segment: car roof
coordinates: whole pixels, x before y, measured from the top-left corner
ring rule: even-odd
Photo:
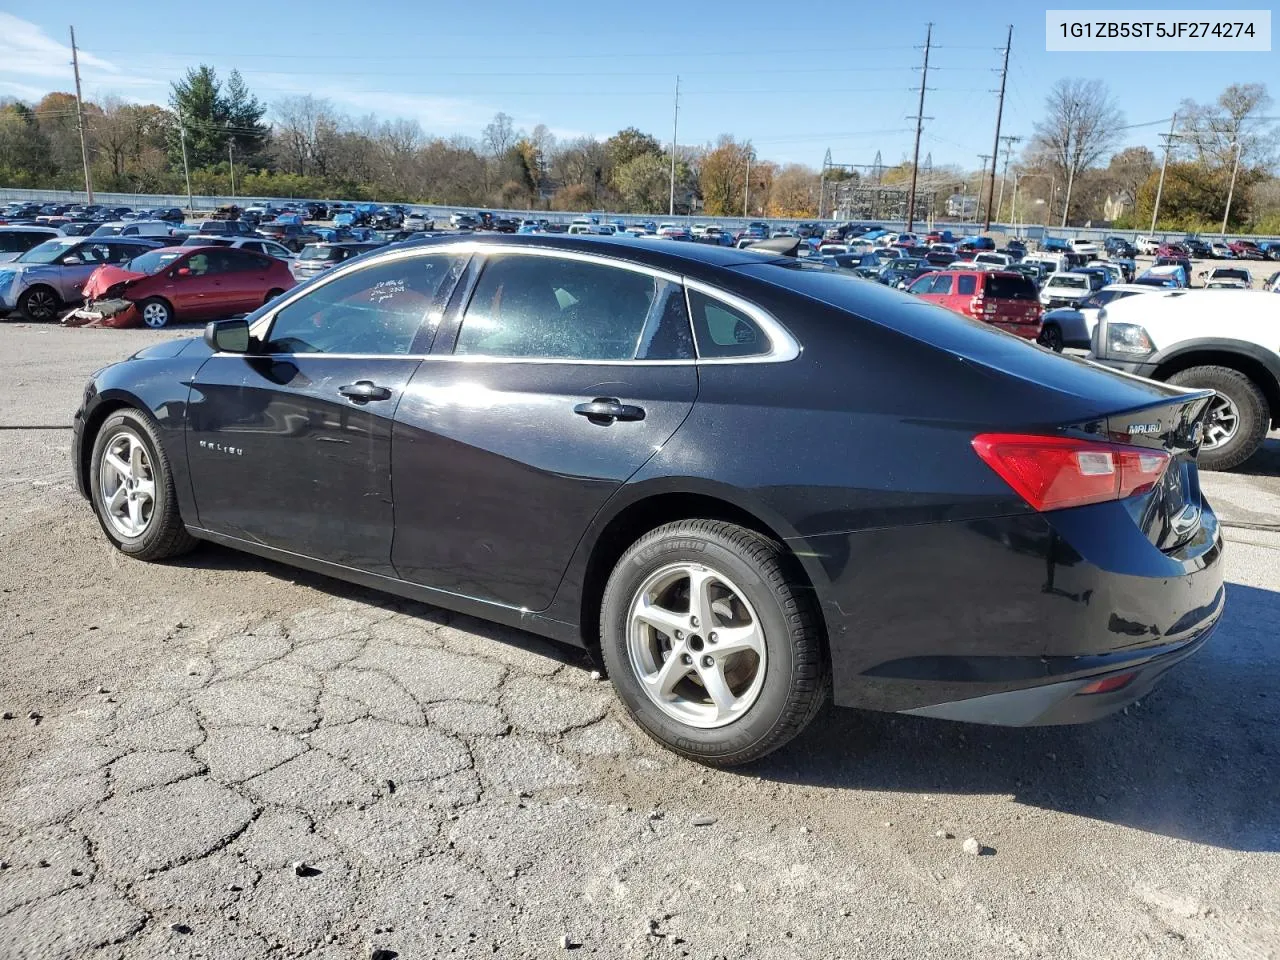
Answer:
[[[36,232],[49,234],[54,236],[58,235],[56,228],[30,225],[0,225],[0,231],[15,232]]]

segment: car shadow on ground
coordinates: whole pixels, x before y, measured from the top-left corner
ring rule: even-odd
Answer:
[[[208,570],[257,571],[325,593],[339,599],[349,599],[389,613],[397,613],[422,620],[424,632],[444,624],[490,641],[551,659],[564,665],[585,671],[597,669],[591,658],[583,649],[543,638],[527,631],[490,622],[422,602],[400,597],[205,541],[194,552],[168,562],[174,565]]]
[[[1230,583],[1226,613],[1218,631],[1202,651],[1167,674],[1153,692],[1125,713],[1082,726],[1018,728],[991,727],[831,708],[795,742],[750,769],[765,779],[827,787],[911,792],[1010,795],[1015,803],[1101,820],[1165,836],[1241,851],[1280,852],[1280,792],[1276,788],[1280,757],[1280,646],[1276,639],[1280,613],[1280,593]]]
[[[1275,787],[1280,755],[1280,645],[1275,636],[1280,617],[1280,593],[1232,583],[1222,624],[1203,650],[1168,673],[1154,691],[1125,713],[1082,726],[1003,728],[829,707],[797,740],[742,772],[768,780],[840,789],[932,793],[1009,795],[1020,804],[1101,820],[1165,836],[1245,851],[1280,852],[1280,793]],[[470,634],[585,671],[594,667],[585,651],[530,634],[208,543],[176,563],[208,570],[260,571],[341,598],[421,619],[425,630],[443,622]]]
[[[1274,434],[1264,440],[1262,447],[1247,461],[1232,472],[1249,476],[1280,477],[1280,434]]]

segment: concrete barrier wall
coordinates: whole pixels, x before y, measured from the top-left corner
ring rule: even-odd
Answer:
[[[775,218],[646,215],[590,211],[580,213],[553,211],[507,210],[490,207],[480,208],[416,204],[406,204],[409,208],[442,221],[455,212],[474,213],[479,210],[485,210],[497,216],[530,217],[546,217],[555,221],[565,222],[587,213],[605,220],[622,219],[629,223],[641,220],[687,224],[713,223],[726,227],[736,227],[753,220],[765,220],[774,226],[789,225],[806,221]],[[1035,239],[1045,236],[1099,240],[1109,236],[1119,236],[1132,239],[1149,231],[1120,230],[1105,228],[1046,227],[1030,224],[1011,225],[992,223],[992,233],[1015,234]],[[159,195],[95,192],[94,199],[98,204],[137,207],[177,207],[188,209],[187,195]],[[0,203],[13,200],[44,203],[59,202],[85,202],[84,191],[37,190],[0,187]],[[190,210],[197,215],[227,204],[246,206],[259,200],[281,203],[320,198],[271,198],[194,196]],[[937,222],[938,229],[948,229],[959,235],[982,233],[982,225],[978,223]],[[903,221],[878,220],[888,230],[900,230],[906,228]],[[1184,231],[1157,231],[1158,236],[1176,238],[1184,235]],[[1247,235],[1256,240],[1280,240],[1277,236]],[[320,202],[369,202],[331,198]],[[1220,234],[1201,234],[1209,240]],[[918,221],[915,228],[919,231],[926,226]],[[1247,236],[1233,233],[1226,236]]]

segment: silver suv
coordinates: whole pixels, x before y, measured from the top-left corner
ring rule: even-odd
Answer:
[[[105,264],[122,264],[150,250],[165,245],[159,241],[132,237],[88,238],[80,237],[57,237],[35,246],[11,262],[0,265],[0,317],[16,312],[33,321],[55,320],[63,309],[82,301],[82,287],[97,268]]]

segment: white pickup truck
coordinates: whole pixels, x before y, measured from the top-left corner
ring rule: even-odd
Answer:
[[[1109,367],[1185,387],[1217,391],[1207,414],[1199,460],[1202,468],[1228,470],[1245,462],[1260,448],[1269,429],[1280,426],[1280,297],[1263,291],[1178,289],[1156,294],[1124,298],[1107,304],[1099,313],[1091,344],[1091,358]]]

